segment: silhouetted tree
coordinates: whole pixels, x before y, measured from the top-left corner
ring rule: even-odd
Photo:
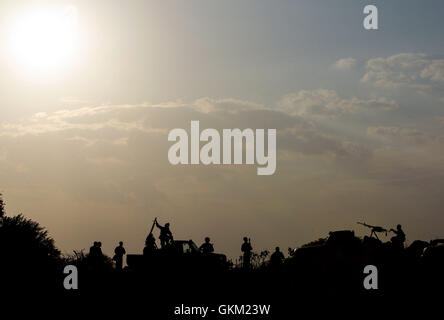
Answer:
[[[2,195],[0,192],[0,218],[2,218],[5,214],[5,207]]]
[[[0,253],[1,259],[0,272],[3,278],[6,278],[15,287],[21,287],[25,286],[29,289],[41,290],[56,286],[62,282],[57,277],[62,275],[61,266],[60,251],[55,247],[54,240],[48,236],[48,232],[36,222],[26,218],[21,214],[13,217],[3,216],[0,221]]]
[[[3,217],[0,227],[0,242],[8,248],[10,248],[6,251],[14,252],[22,256],[26,254],[29,257],[55,259],[60,257],[60,251],[55,247],[54,240],[48,236],[48,233],[39,223],[26,218],[21,214],[18,215],[13,217]]]

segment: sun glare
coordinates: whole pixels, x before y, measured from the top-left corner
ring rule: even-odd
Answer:
[[[62,9],[47,9],[35,10],[28,12],[17,18],[13,26],[11,36],[11,42],[12,54],[17,63],[31,71],[50,71],[58,68],[67,63],[74,55],[76,47],[77,37],[77,13],[75,7],[66,7]]]

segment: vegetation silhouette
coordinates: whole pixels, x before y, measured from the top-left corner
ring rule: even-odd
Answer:
[[[0,271],[4,280],[2,285],[7,286],[12,284],[16,289],[23,288],[40,290],[43,289],[55,289],[59,284],[61,277],[61,272],[63,265],[63,260],[60,252],[56,247],[53,239],[49,236],[47,231],[39,223],[26,218],[21,214],[11,217],[5,215],[3,199],[0,203],[1,212],[0,221],[0,254],[1,258]]]
[[[3,198],[1,192],[0,195],[0,218],[2,218],[5,214],[5,206]]]

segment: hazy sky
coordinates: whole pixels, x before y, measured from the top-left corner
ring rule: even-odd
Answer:
[[[299,0],[271,1],[267,0],[59,1],[29,1],[3,0],[0,5],[0,182],[10,215],[21,212],[45,225],[63,251],[86,248],[95,240],[101,240],[109,254],[119,240],[124,241],[128,252],[141,252],[147,231],[156,215],[161,223],[170,222],[177,239],[193,239],[199,244],[206,235],[211,237],[217,250],[237,257],[243,235],[251,237],[255,250],[294,247],[326,235],[328,231],[352,228],[361,236],[368,231],[355,224],[359,221],[392,227],[401,222],[410,241],[418,238],[426,240],[443,236],[444,168],[444,80],[443,1],[367,1],[345,0],[327,1]],[[174,128],[189,128],[191,120],[199,120],[202,128],[277,128],[277,172],[272,176],[256,176],[256,166],[173,166],[169,164],[167,133]],[[366,4],[377,4],[380,14],[378,31],[367,31],[362,27],[363,9]],[[40,21],[37,11],[74,19],[69,26]]]

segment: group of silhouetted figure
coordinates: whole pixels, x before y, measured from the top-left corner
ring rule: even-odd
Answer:
[[[98,241],[94,241],[93,245],[90,248],[88,258],[90,264],[94,267],[99,266],[101,263],[103,259],[103,255],[101,247],[102,245],[102,243]]]
[[[163,226],[159,224],[156,217],[153,223],[153,226],[147,237],[145,241],[145,247],[143,251],[144,256],[148,256],[155,252],[158,248],[156,244],[156,241],[152,232],[155,225],[160,231],[159,239],[160,241],[161,249],[165,249],[173,243],[174,239],[172,233],[170,229],[170,225],[171,224],[167,223]],[[243,242],[241,246],[242,258],[242,269],[251,269],[251,264],[253,248],[252,247],[250,238],[244,237]],[[285,259],[285,255],[281,252],[279,247],[275,247],[275,252],[271,255],[270,260],[270,264],[276,267],[282,264]],[[211,241],[210,237],[205,237],[204,242],[199,248],[199,251],[204,254],[209,254],[214,253],[214,245],[209,241]]]
[[[96,240],[90,248],[88,256],[88,261],[90,265],[94,268],[98,268],[103,265],[104,256],[101,249],[102,243]],[[123,257],[126,253],[125,249],[121,240],[116,248],[115,247],[113,259],[115,261],[116,269],[121,271],[123,267]]]
[[[145,246],[143,250],[143,256],[147,257],[151,256],[159,250],[166,250],[172,246],[174,242],[174,238],[170,228],[170,224],[160,225],[156,218],[153,222],[152,227],[145,241]],[[403,249],[406,237],[401,225],[397,225],[396,229],[387,230],[381,227],[373,226],[361,223],[367,227],[371,228],[372,233],[370,237],[375,236],[378,240],[376,232],[392,232],[396,234],[391,239],[391,243],[394,248]],[[241,247],[242,257],[242,268],[248,270],[252,268],[252,257],[253,249],[250,238],[244,237]],[[93,266],[99,266],[104,256],[101,247],[101,242],[95,241],[91,247],[88,255],[89,263]],[[115,261],[115,268],[119,271],[123,269],[123,262],[126,251],[121,240],[118,245],[114,250],[113,260]],[[278,246],[270,256],[269,265],[273,268],[278,268],[283,264],[285,257]],[[214,247],[209,237],[205,237],[204,242],[198,249],[203,254],[210,254],[214,253]],[[159,239],[160,243],[160,248],[158,248],[153,232],[154,227],[157,227],[160,231]]]
[[[143,250],[143,255],[147,257],[151,256],[159,250],[166,250],[171,247],[174,241],[173,235],[170,229],[170,224],[160,225],[156,218],[153,222],[153,225],[145,241],[145,246]],[[251,269],[251,262],[253,249],[249,238],[245,237],[241,246],[242,258],[242,269]],[[104,256],[101,247],[102,245],[100,241],[95,241],[91,247],[88,255],[89,263],[94,267],[100,265]],[[115,261],[116,270],[121,271],[123,268],[123,262],[126,251],[121,240],[118,245],[114,250],[113,260]],[[199,251],[203,254],[210,254],[214,253],[214,246],[209,237],[205,237],[204,241],[199,248]],[[270,258],[270,263],[275,266],[281,265],[285,258],[278,246]],[[157,227],[160,231],[159,239],[160,243],[160,248],[158,248],[153,232],[154,227]]]

